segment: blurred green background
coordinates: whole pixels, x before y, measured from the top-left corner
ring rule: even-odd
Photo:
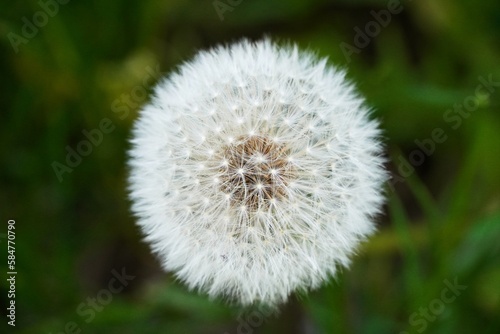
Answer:
[[[496,0],[416,0],[412,1],[352,0],[333,1],[222,0],[104,1],[32,0],[0,3],[0,75],[1,219],[0,242],[1,333],[15,332],[7,323],[7,220],[16,219],[16,333],[432,333],[500,333],[500,2]],[[281,42],[292,41],[330,58],[331,63],[345,68],[382,122],[387,144],[388,166],[394,178],[387,185],[388,203],[378,221],[379,232],[363,245],[351,267],[318,291],[292,298],[279,314],[265,317],[263,309],[241,311],[190,292],[162,270],[144,242],[131,214],[126,189],[126,153],[131,126],[154,83],[199,50],[244,37],[257,39],[267,35]],[[56,171],[54,162],[65,164],[68,147],[75,149],[92,150],[70,169]],[[103,119],[110,127],[96,146],[82,147],[86,132],[101,128]],[[108,293],[114,274],[123,270],[131,277],[119,293]]]

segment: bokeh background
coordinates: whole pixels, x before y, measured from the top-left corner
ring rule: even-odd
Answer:
[[[496,0],[402,0],[398,7],[395,0],[288,0],[161,0],[24,1],[0,2],[0,126],[1,172],[0,207],[1,333],[488,333],[500,333],[500,3]],[[126,153],[131,126],[156,81],[201,49],[243,38],[258,39],[266,35],[280,42],[293,41],[330,59],[331,64],[346,68],[384,127],[392,181],[387,184],[388,203],[378,220],[379,232],[363,244],[351,267],[320,289],[307,295],[294,296],[279,314],[264,317],[266,311],[255,309],[241,311],[188,291],[169,274],[164,273],[144,242],[132,216],[126,190]],[[6,326],[7,219],[16,219],[16,328]],[[57,175],[54,162],[66,164],[67,146],[76,150],[88,131],[99,129],[103,120],[112,128],[75,166]],[[114,273],[124,271],[132,277],[119,293],[107,294]],[[376,23],[374,13],[400,7],[385,26]],[[362,37],[368,27],[370,36]]]

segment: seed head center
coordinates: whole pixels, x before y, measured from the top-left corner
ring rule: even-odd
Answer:
[[[228,162],[219,168],[221,182],[220,187],[221,191],[230,195],[231,206],[244,207],[249,211],[254,211],[267,208],[278,200],[285,200],[288,195],[287,187],[294,175],[294,167],[288,158],[289,151],[286,145],[278,143],[265,136],[242,136],[237,138],[230,144],[223,148],[221,160]]]

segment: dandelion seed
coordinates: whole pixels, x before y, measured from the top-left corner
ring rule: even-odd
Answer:
[[[223,297],[241,304],[263,303],[273,306],[286,301],[292,291],[316,288],[335,274],[340,267],[347,267],[359,243],[374,232],[373,217],[379,212],[383,199],[381,188],[385,178],[378,122],[369,119],[369,110],[352,85],[344,79],[345,73],[292,46],[280,47],[267,40],[257,43],[243,42],[201,53],[157,86],[152,102],[144,107],[134,127],[133,146],[130,151],[130,195],[138,222],[165,269],[172,272],[189,287],[207,293],[212,297]]]

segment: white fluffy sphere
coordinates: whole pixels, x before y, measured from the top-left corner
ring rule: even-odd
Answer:
[[[143,108],[135,125],[130,153],[130,194],[140,227],[166,270],[171,271],[191,288],[246,305],[258,302],[273,305],[284,302],[292,291],[315,288],[334,274],[339,267],[346,266],[359,243],[374,231],[373,217],[378,213],[383,200],[382,185],[386,178],[377,122],[369,119],[369,110],[352,85],[345,80],[345,73],[328,65],[325,59],[318,60],[313,54],[299,51],[295,46],[280,47],[267,40],[256,43],[246,41],[200,53],[157,86],[152,101]]]

